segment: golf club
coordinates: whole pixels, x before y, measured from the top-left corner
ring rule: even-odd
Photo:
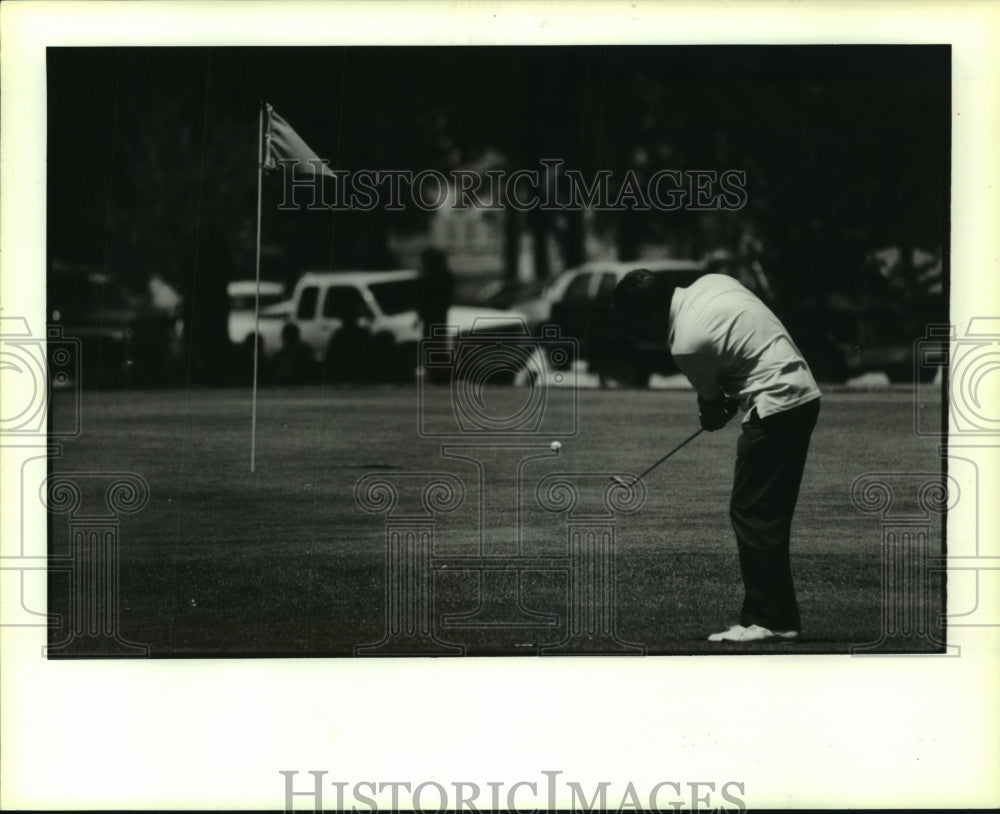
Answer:
[[[611,480],[626,488],[630,488],[678,451],[701,434],[705,429],[700,428],[650,466],[643,472],[630,482],[619,476],[611,476]]]

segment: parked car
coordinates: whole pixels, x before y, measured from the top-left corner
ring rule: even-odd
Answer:
[[[567,270],[523,299],[513,294],[510,286],[493,293],[494,301],[512,303],[527,314],[535,332],[541,324],[557,324],[563,335],[575,338],[579,344],[579,356],[586,360],[590,371],[598,375],[602,385],[616,384],[638,387],[646,387],[651,374],[670,375],[679,372],[666,347],[630,336],[616,320],[612,308],[613,292],[619,280],[635,268],[647,268],[657,274],[669,275],[676,285],[687,286],[706,273],[724,273],[712,262],[664,259],[629,262],[592,262]],[[831,332],[829,320],[820,319],[815,311],[798,305],[778,313],[819,380],[827,382],[843,382],[848,374],[847,353]],[[778,312],[777,306],[761,293],[768,305]]]
[[[84,387],[147,386],[168,383],[180,354],[183,331],[183,321],[177,308],[156,306],[148,290],[131,291],[114,272],[97,266],[76,266],[59,263],[50,268],[47,280],[47,320],[50,325],[61,327],[63,338],[79,340],[80,346],[79,371]]]
[[[228,333],[230,341],[235,344],[241,344],[254,334],[255,326],[255,314],[258,283],[254,280],[239,280],[228,283],[227,292],[229,300]],[[262,310],[285,300],[285,288],[283,284],[275,281],[261,280],[259,284],[259,305]]]
[[[475,301],[482,306],[504,310],[514,309],[523,314],[533,333],[537,333],[537,328],[549,318],[552,302],[559,298],[569,280],[561,274],[550,280],[514,281],[497,280],[488,284],[476,293]]]
[[[379,271],[305,272],[297,282],[290,299],[260,310],[259,340],[265,360],[273,360],[281,349],[283,329],[290,323],[296,325],[299,339],[311,352],[316,363],[335,373],[347,350],[353,356],[362,349],[371,354],[370,364],[363,366],[368,373],[394,377],[411,375],[417,365],[417,347],[425,332],[417,314],[419,273],[413,270]],[[513,330],[524,325],[524,316],[517,312],[473,306],[454,305],[448,311],[448,324],[455,328],[456,338],[472,333],[477,327],[488,323],[492,330]],[[253,342],[252,331],[243,341]]]
[[[668,375],[678,372],[666,345],[644,341],[623,329],[612,310],[613,293],[619,281],[630,271],[644,267],[656,274],[669,276],[677,286],[686,286],[707,272],[706,264],[691,260],[663,259],[629,262],[601,261],[588,263],[561,273],[545,288],[541,299],[547,303],[547,313],[542,323],[558,326],[562,335],[575,338],[578,343],[580,359],[586,360],[590,372],[598,374],[602,387],[612,383],[645,388],[652,373]]]

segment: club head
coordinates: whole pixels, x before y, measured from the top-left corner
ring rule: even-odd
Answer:
[[[627,481],[624,477],[620,476],[611,476],[611,481],[627,489],[631,489],[638,481],[637,479],[631,481]]]

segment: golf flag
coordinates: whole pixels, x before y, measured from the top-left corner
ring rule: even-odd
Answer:
[[[276,113],[270,104],[262,103],[258,110],[258,159],[256,258],[256,288],[254,314],[255,326],[253,337],[253,360],[250,459],[250,472],[255,473],[257,396],[260,354],[259,325],[260,313],[260,279],[262,178],[264,170],[276,169],[279,161],[291,161],[293,173],[334,176],[329,168],[283,118]]]
[[[318,173],[334,177],[327,164],[320,164],[321,159],[282,117],[276,113],[271,105],[267,103],[266,108],[267,124],[263,168],[267,170],[276,169],[278,160],[294,160],[298,163],[293,165],[293,172],[314,174]]]

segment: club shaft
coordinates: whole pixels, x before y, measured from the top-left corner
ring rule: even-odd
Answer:
[[[705,429],[700,428],[683,441],[650,466],[635,479],[640,480],[682,448],[701,434]]]

